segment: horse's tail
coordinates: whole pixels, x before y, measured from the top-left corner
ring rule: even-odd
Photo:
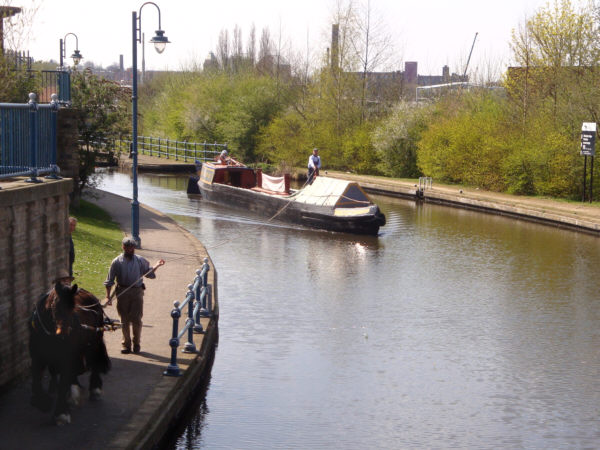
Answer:
[[[104,340],[101,337],[96,350],[96,351],[89,355],[89,362],[93,370],[105,374],[110,370],[112,365],[107,350]]]
[[[97,297],[84,289],[79,289],[76,298],[78,306],[77,313],[83,323],[91,327],[102,328],[103,324],[103,310]],[[92,342],[91,346],[86,353],[86,360],[88,367],[94,371],[106,374],[111,368],[111,363],[103,337],[103,332],[92,332]]]

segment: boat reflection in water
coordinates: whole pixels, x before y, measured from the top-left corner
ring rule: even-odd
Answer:
[[[320,229],[358,234],[377,235],[381,226],[385,225],[385,216],[356,182],[324,177],[316,177],[313,182],[298,190],[290,189],[289,176],[276,178],[263,174],[260,169],[255,170],[246,166],[221,164],[208,162],[202,165],[200,177],[193,177],[188,188],[188,193],[192,194],[201,193],[204,199],[211,202],[220,203],[257,212],[271,218]]]

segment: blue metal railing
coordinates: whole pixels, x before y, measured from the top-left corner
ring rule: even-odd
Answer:
[[[57,145],[56,141],[58,104],[57,96],[53,95],[51,104],[36,104],[36,95],[31,93],[29,102],[25,104],[0,103],[0,179],[21,176],[29,176],[28,182],[40,182],[37,176],[41,174],[50,174],[50,178],[58,178],[59,169],[57,165]]]
[[[223,150],[228,150],[227,144],[223,144],[202,142],[193,142],[173,140],[148,136],[138,136],[138,155],[140,154],[179,161],[180,160],[193,163],[197,160],[202,161],[211,161]],[[128,153],[131,145],[131,138],[115,139],[115,147],[121,152]]]
[[[64,70],[54,70],[56,71],[43,70],[41,73],[41,85],[39,101],[41,103],[51,102],[51,93],[57,93],[59,105],[70,105],[71,101],[71,72]]]
[[[173,326],[172,337],[169,342],[171,349],[171,360],[166,370],[163,374],[169,376],[181,376],[181,371],[177,363],[177,349],[180,343],[180,339],[187,333],[188,340],[185,344],[182,350],[185,353],[196,353],[197,349],[193,341],[193,337],[194,333],[204,333],[201,321],[201,317],[212,317],[212,286],[208,284],[208,273],[210,269],[208,262],[208,258],[205,258],[202,268],[196,271],[196,276],[193,283],[188,286],[188,292],[183,302],[174,301],[174,309],[170,312],[173,319]],[[178,331],[179,318],[181,317],[183,309],[187,306],[187,318],[185,324],[182,329]]]

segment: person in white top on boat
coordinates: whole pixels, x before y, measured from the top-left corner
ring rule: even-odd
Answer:
[[[231,165],[234,166],[242,166],[242,164],[228,155],[228,151],[227,150],[223,150],[217,158],[216,161],[217,164]]]
[[[311,184],[314,178],[319,175],[319,170],[321,167],[321,160],[318,154],[318,148],[313,148],[312,154],[309,158],[308,163],[308,179],[307,184]]]

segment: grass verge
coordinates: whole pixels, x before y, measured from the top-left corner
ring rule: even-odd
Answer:
[[[75,259],[73,270],[76,283],[81,287],[91,292],[101,299],[105,298],[106,292],[103,283],[106,277],[110,263],[121,251],[121,242],[123,235],[118,225],[113,221],[108,213],[94,204],[82,200],[78,209],[71,211],[71,215],[78,219],[77,227],[72,236],[75,249]]]

